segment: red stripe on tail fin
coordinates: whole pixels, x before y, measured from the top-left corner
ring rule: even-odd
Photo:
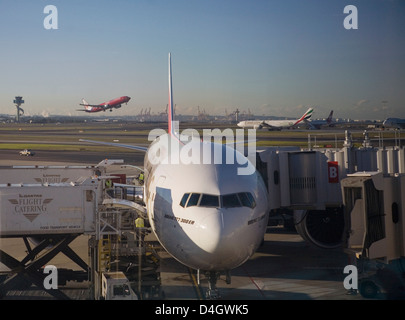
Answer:
[[[171,62],[171,53],[169,53],[169,95],[168,114],[168,132],[170,135],[174,135],[173,118],[174,120],[174,112],[173,107],[174,109],[173,102],[173,98],[172,81]]]

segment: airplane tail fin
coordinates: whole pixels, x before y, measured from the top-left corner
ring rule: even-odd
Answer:
[[[309,120],[307,119],[311,118],[313,112],[313,108],[309,108],[303,116],[303,119]]]
[[[169,101],[167,113],[168,115],[168,134],[172,135],[173,136],[175,135],[174,120],[174,110],[173,99],[172,80],[171,61],[171,53],[169,53],[169,62],[168,60],[169,66]]]
[[[83,98],[82,101],[82,105],[87,106],[85,105],[89,105],[87,101]]]
[[[333,110],[332,109],[326,121],[329,125],[332,121],[333,114]]]
[[[298,119],[294,125],[298,124],[299,123],[304,120],[309,120],[307,119],[311,118],[313,112],[313,108],[309,108],[303,115],[300,119]]]

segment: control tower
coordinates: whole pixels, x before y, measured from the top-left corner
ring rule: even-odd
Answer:
[[[24,114],[24,110],[19,106],[25,102],[23,101],[21,96],[16,96],[14,101],[13,102],[16,106],[17,110],[16,121],[18,124],[20,121],[20,115],[22,115]]]

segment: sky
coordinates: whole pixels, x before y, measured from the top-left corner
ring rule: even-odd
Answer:
[[[85,0],[0,0],[0,113],[15,114],[14,96],[23,96],[25,115],[84,115],[77,110],[82,98],[95,105],[126,94],[131,97],[131,101],[118,110],[114,110],[114,115],[137,115],[141,109],[149,108],[156,113],[164,111],[168,100],[168,52],[172,53],[173,95],[177,114],[197,114],[197,105],[211,115],[224,115],[237,109],[258,115],[300,117],[309,106],[314,107],[314,118],[325,118],[333,108],[335,117],[357,119],[383,119],[387,117],[405,117],[405,1],[401,0],[208,0]],[[343,13],[346,5],[354,5],[357,9],[358,29],[345,29],[344,20],[354,13]],[[57,10],[57,29],[45,29],[44,22],[52,12],[44,13],[46,5],[53,5]]]

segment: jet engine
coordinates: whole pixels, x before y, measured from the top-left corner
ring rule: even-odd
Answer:
[[[258,125],[254,125],[254,129],[257,130],[258,129],[262,129],[262,125],[260,124]]]
[[[121,108],[121,104],[117,105],[115,107],[116,109]]]
[[[326,249],[331,249],[339,247],[342,244],[344,228],[344,219],[343,208],[339,207],[338,208],[332,207],[325,210],[294,210],[294,223],[297,231],[303,239],[319,247]]]

